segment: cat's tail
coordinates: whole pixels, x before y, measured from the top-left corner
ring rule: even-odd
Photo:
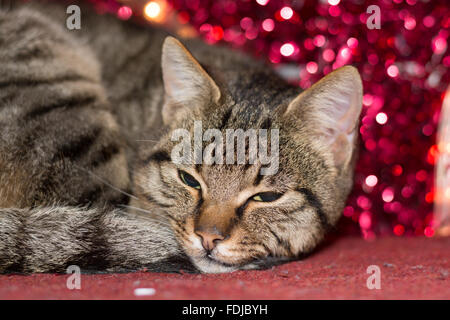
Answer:
[[[150,271],[175,272],[181,270],[193,271],[191,264],[180,248],[167,222],[161,221],[116,210],[107,212],[103,210],[71,207],[49,207],[30,209],[0,208],[0,273],[18,272],[22,273],[45,272],[65,272],[68,265],[76,265],[86,271],[127,271],[145,269]]]

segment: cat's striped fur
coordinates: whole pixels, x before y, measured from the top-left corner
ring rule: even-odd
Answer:
[[[101,70],[92,52],[60,27],[40,14],[27,10],[0,13],[0,159],[1,172],[0,207],[24,207],[59,202],[71,205],[106,202],[123,202],[122,195],[91,176],[89,170],[109,183],[123,189],[129,189],[129,180],[123,142],[118,125],[112,114],[101,79]]]
[[[266,263],[294,258],[313,249],[338,219],[352,185],[358,119],[361,106],[362,87],[357,71],[350,66],[334,72],[300,95],[297,89],[285,83],[262,63],[224,48],[208,46],[196,40],[186,41],[193,56],[176,40],[162,31],[121,21],[107,15],[100,16],[82,6],[82,30],[65,31],[65,6],[33,3],[0,13],[0,209],[0,236],[0,272],[13,271],[38,272],[63,270],[68,264],[108,270],[148,268],[152,270],[171,270],[190,267],[185,255],[203,272],[218,272],[257,267]],[[183,128],[192,132],[194,120],[202,120],[203,129],[280,129],[279,171],[273,176],[260,176],[261,165],[177,165],[171,161],[170,154],[176,143],[169,138],[172,129]],[[212,248],[205,248],[204,226],[221,235]],[[280,196],[274,201],[262,203],[252,200],[254,195],[263,192],[275,192]],[[200,189],[190,188],[180,177],[180,171],[188,173],[202,185]],[[112,208],[128,202],[128,195],[131,199],[129,212],[125,213]]]
[[[0,11],[0,207],[0,215],[0,272],[26,272],[64,271],[65,266],[74,263],[84,268],[109,269],[113,270],[147,268],[151,270],[177,271],[182,265],[186,270],[191,267],[165,223],[148,218],[127,216],[117,210],[109,212],[116,205],[128,202],[127,195],[120,191],[130,192],[130,183],[125,144],[102,82],[102,71],[95,55],[84,43],[63,29],[63,25],[32,9],[17,9],[13,11]]]

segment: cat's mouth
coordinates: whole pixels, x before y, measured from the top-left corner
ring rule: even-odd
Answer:
[[[242,270],[257,269],[261,268],[261,262],[265,260],[268,257],[245,257],[235,253],[231,255],[229,251],[230,247],[226,247],[222,245],[217,246],[214,250],[208,251],[202,248],[194,234],[190,237],[190,241],[182,243],[186,252],[194,264],[201,272],[208,273],[219,273],[232,272],[238,270]]]
[[[258,250],[254,247],[249,248],[241,245],[241,232],[236,231],[231,236],[224,240],[217,243],[212,248],[205,244],[202,237],[194,231],[194,223],[193,219],[187,219],[184,223],[184,230],[180,230],[176,224],[173,229],[180,231],[176,233],[179,242],[186,254],[199,271],[206,273],[222,273],[235,271],[237,270],[260,269],[263,261],[267,258],[270,253],[262,250]]]
[[[226,254],[227,250],[224,246],[219,246],[210,251],[205,250],[202,246],[200,241],[196,235],[192,234],[181,241],[183,247],[186,253],[194,264],[201,272],[210,273],[218,273],[231,272],[240,269],[244,269],[250,261],[248,259],[244,259],[235,254],[233,255]]]
[[[242,268],[245,265],[242,263],[231,263],[223,260],[218,257],[213,253],[208,252],[204,251],[197,254],[191,255],[191,258],[194,263],[202,272],[213,273],[231,272]]]

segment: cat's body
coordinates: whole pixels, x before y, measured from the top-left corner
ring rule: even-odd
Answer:
[[[35,208],[31,209],[0,209],[0,272],[13,271],[39,272],[61,270],[69,264],[107,270],[148,268],[152,270],[174,270],[173,260],[188,268],[185,253],[201,271],[216,272],[255,267],[261,261],[272,257],[293,258],[314,248],[322,238],[327,228],[336,223],[351,185],[354,160],[355,130],[360,109],[361,83],[354,70],[347,69],[296,98],[298,90],[282,81],[264,65],[228,49],[208,46],[197,40],[189,40],[186,45],[201,65],[173,38],[166,40],[166,32],[120,21],[111,16],[97,14],[82,6],[82,29],[71,31],[65,29],[65,6],[37,4],[31,9],[19,5],[10,12],[0,12],[0,208]],[[248,130],[253,128],[280,129],[280,168],[273,176],[260,176],[258,165],[175,165],[169,157],[176,142],[170,140],[171,129],[183,128],[192,131],[194,120],[201,120],[205,129],[216,128],[224,132],[228,128]],[[253,195],[268,191],[277,194],[275,209],[252,200]],[[127,194],[131,194],[132,213],[121,213],[111,208],[129,201]],[[333,103],[337,105],[335,118],[326,108]],[[317,113],[312,111],[317,99],[321,102]],[[335,87],[333,80],[349,87]],[[326,99],[327,89],[335,96]],[[191,177],[199,185],[192,187]]]

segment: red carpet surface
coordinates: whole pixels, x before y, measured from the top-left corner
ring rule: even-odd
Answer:
[[[450,238],[382,238],[372,242],[367,242],[359,238],[341,238],[330,243],[302,261],[293,262],[264,271],[241,271],[228,274],[205,275],[195,274],[160,274],[143,272],[124,274],[81,275],[81,290],[69,290],[66,286],[68,275],[42,274],[36,275],[0,275],[0,299],[450,299]],[[373,264],[380,268],[380,289],[369,290],[366,285],[368,277],[367,268]],[[137,296],[136,293],[144,293],[144,296]],[[152,290],[142,290],[137,288],[147,288]]]

